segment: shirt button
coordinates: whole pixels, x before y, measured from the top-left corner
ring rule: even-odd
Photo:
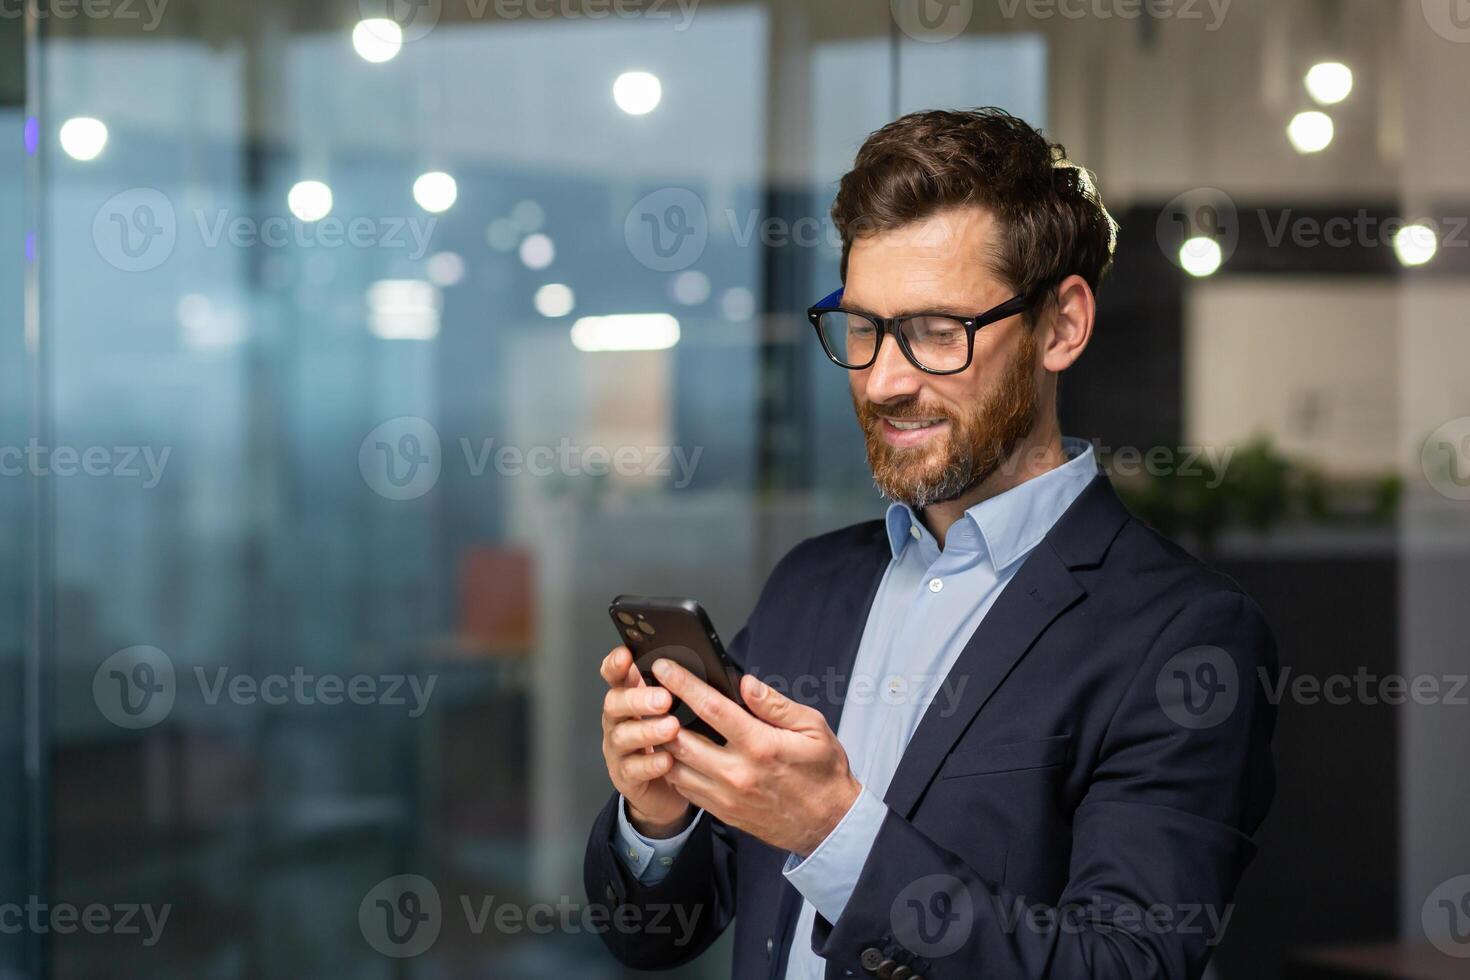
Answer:
[[[921,538],[921,533],[917,526],[911,525],[910,529],[910,533],[913,538],[917,540]]]
[[[929,590],[933,593],[937,593],[941,591],[943,587],[943,581],[937,577],[931,579],[928,584]]]
[[[636,860],[638,855],[636,849],[630,847],[627,852],[629,859]]]
[[[669,856],[663,856],[665,857],[660,857],[658,862],[660,866],[667,867],[671,866],[673,862],[673,858]]]

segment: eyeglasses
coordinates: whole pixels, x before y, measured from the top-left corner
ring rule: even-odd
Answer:
[[[874,364],[885,332],[892,332],[906,358],[916,367],[929,374],[946,375],[962,372],[971,364],[974,336],[980,328],[1023,312],[1030,305],[1025,295],[1018,295],[982,313],[967,317],[933,313],[918,313],[892,318],[882,318],[840,308],[844,289],[839,289],[808,309],[808,316],[830,361],[849,370],[862,370]]]

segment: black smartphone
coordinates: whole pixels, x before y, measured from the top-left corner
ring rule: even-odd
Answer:
[[[655,661],[664,657],[679,664],[741,707],[745,708],[739,692],[740,671],[730,661],[708,616],[698,602],[688,598],[621,595],[612,600],[608,610],[622,642],[631,651],[635,665],[648,686],[661,686],[651,669]],[[723,745],[725,738],[709,726],[678,698],[674,696],[671,712],[685,729],[697,732]]]

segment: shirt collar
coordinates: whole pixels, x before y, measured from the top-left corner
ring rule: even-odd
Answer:
[[[952,533],[962,522],[970,521],[977,530],[995,568],[1000,571],[1030,552],[1099,472],[1092,445],[1084,440],[1063,437],[1063,447],[1069,459],[1066,463],[969,508],[947,536],[947,546],[964,550],[963,536]],[[886,511],[886,527],[892,555],[896,558],[913,539],[912,528],[920,531],[919,540],[933,537],[907,504],[895,502]]]

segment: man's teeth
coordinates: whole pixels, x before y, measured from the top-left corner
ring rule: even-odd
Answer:
[[[903,421],[888,419],[889,424],[898,429],[904,431],[913,430],[930,427],[939,423],[942,419],[937,419],[925,421]]]

